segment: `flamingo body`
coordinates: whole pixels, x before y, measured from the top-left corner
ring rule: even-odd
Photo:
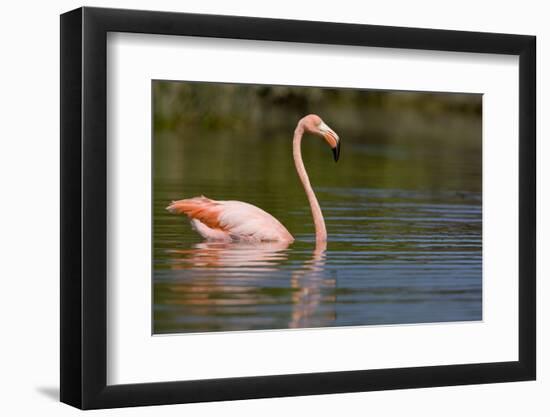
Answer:
[[[174,214],[186,214],[190,220],[192,226],[204,239],[219,241],[246,241],[255,242],[272,241],[293,242],[294,238],[278,220],[263,210],[251,204],[238,201],[227,201],[213,200],[202,196],[172,202],[166,209]]]

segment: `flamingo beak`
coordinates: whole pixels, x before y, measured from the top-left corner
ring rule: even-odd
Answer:
[[[329,127],[325,123],[321,123],[319,127],[320,132],[324,139],[328,143],[332,150],[335,162],[337,162],[339,158],[340,154],[340,140],[337,134]]]
[[[332,148],[334,159],[335,162],[337,162],[339,158],[340,152],[340,140],[337,140],[337,144],[336,147]]]

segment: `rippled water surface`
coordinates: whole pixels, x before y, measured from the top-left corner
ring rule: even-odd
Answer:
[[[429,121],[418,129],[387,133],[388,137],[376,132],[349,132],[336,120],[324,119],[342,138],[342,159],[335,165],[330,150],[318,138],[306,137],[303,144],[304,160],[325,217],[329,239],[326,247],[316,247],[310,210],[292,163],[292,129],[227,131],[221,130],[207,134],[204,129],[176,129],[156,132],[154,139],[154,273],[154,333],[169,333],[460,321],[482,319],[482,244],[481,143],[471,139],[465,146],[452,127],[470,128],[450,123],[435,130]],[[190,227],[185,218],[169,214],[163,209],[172,200],[202,195],[215,199],[241,200],[257,205],[278,218],[297,239],[292,245],[272,243],[258,245],[204,242]],[[471,130],[476,136],[479,128],[476,124]],[[399,140],[392,140],[392,135],[399,135]]]

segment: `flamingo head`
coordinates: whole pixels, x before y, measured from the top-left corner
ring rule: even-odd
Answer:
[[[301,123],[305,131],[322,137],[331,148],[333,152],[334,160],[338,161],[340,153],[340,140],[338,135],[318,116],[314,114],[311,114],[301,119],[300,123]]]

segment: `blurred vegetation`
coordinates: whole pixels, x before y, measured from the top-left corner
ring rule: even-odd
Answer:
[[[425,130],[423,137],[427,140],[435,136],[450,141],[457,140],[480,146],[482,96],[478,94],[414,92],[304,87],[187,82],[153,81],[155,131],[182,131],[190,128],[194,129],[248,131],[252,130],[292,132],[297,121],[304,115],[311,113],[319,114],[330,126],[345,134],[346,138],[364,137],[366,133],[380,143],[405,139],[408,133],[416,131],[420,127]]]

